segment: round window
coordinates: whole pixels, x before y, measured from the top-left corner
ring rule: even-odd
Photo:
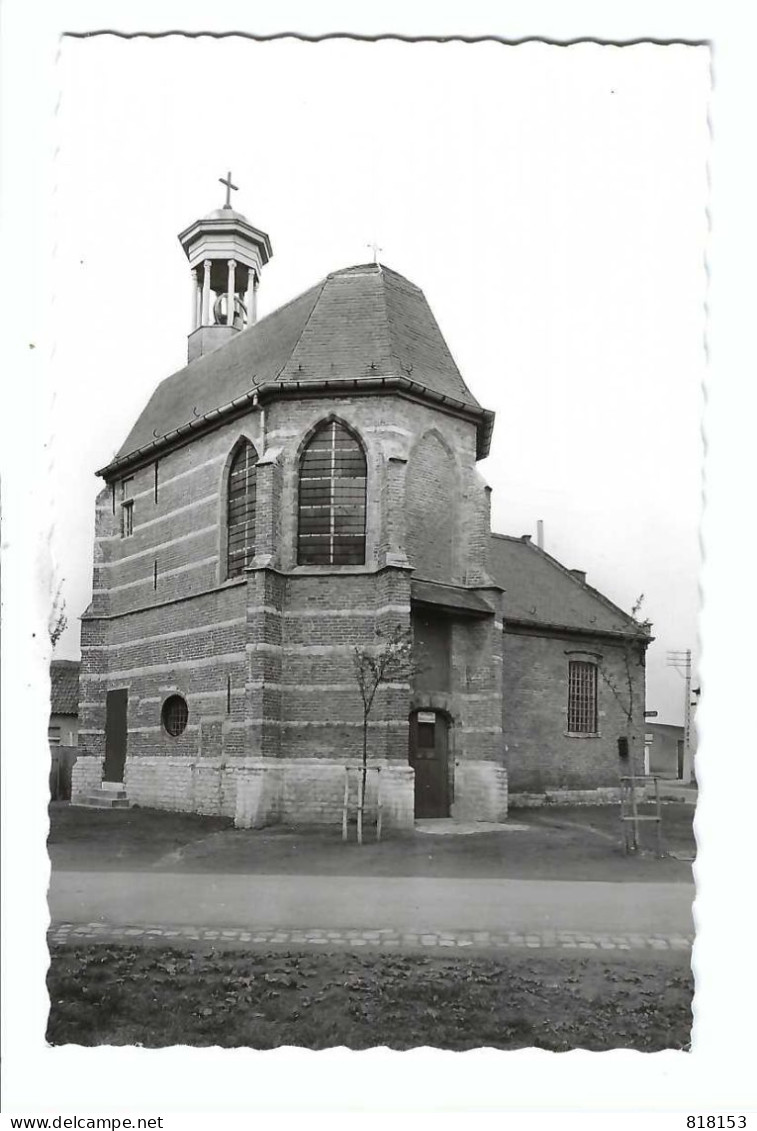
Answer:
[[[165,729],[171,736],[178,736],[185,730],[188,720],[188,706],[184,698],[179,695],[173,695],[166,700],[162,709],[162,722]]]

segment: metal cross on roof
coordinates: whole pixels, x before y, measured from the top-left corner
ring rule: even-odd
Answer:
[[[230,197],[231,190],[238,191],[238,186],[234,185],[231,179],[232,175],[230,171],[227,174],[227,178],[219,178],[219,182],[226,186],[226,201],[224,207],[227,208],[231,208]]]
[[[373,261],[376,265],[379,262],[378,257],[379,252],[383,251],[383,248],[378,245],[376,241],[373,242],[366,245],[366,246],[373,251]]]

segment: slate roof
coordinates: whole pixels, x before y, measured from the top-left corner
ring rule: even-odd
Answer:
[[[51,687],[51,714],[70,715],[77,716],[79,704],[79,684],[80,662],[67,660],[53,660],[50,665]]]
[[[553,557],[524,539],[492,533],[490,568],[492,579],[504,589],[504,622],[538,626],[549,626],[577,630],[638,636],[643,639],[651,639],[630,616],[592,587],[579,579]]]
[[[402,381],[412,391],[446,401],[474,416],[479,428],[479,452],[486,455],[494,415],[481,407],[464,382],[422,291],[400,274],[377,264],[365,264],[337,271],[211,353],[202,356],[161,382],[113,461],[103,473],[136,451],[160,445],[163,437],[254,391],[284,386],[305,387],[323,382],[352,389],[386,378]]]

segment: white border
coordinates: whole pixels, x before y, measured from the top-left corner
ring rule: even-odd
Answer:
[[[751,762],[755,747],[748,708],[754,697],[753,496],[755,477],[755,260],[754,16],[746,4],[679,2],[594,3],[485,0],[461,5],[454,0],[294,3],[111,2],[30,4],[27,0],[7,0],[2,9],[2,141],[4,389],[2,421],[3,585],[3,1043],[6,1112],[90,1112],[412,1110],[734,1111],[754,1108],[755,927],[752,837],[754,801]],[[41,1037],[48,1007],[44,985],[47,863],[41,807],[48,769],[26,755],[44,746],[47,706],[44,610],[37,594],[47,571],[45,531],[53,517],[44,509],[49,416],[42,390],[52,344],[46,337],[44,279],[55,236],[48,223],[57,36],[62,29],[108,28],[250,29],[266,35],[278,31],[498,35],[511,41],[526,38],[623,40],[714,40],[713,175],[708,401],[703,634],[699,834],[704,844],[698,868],[697,1020],[692,1054],[493,1053],[453,1054],[423,1050],[408,1054],[281,1051],[277,1053],[47,1049]]]

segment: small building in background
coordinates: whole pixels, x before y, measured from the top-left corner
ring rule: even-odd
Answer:
[[[684,725],[653,722],[647,720],[645,727],[645,750],[649,773],[672,779],[682,780],[684,767]],[[692,726],[691,733],[692,755],[696,748],[696,728]]]
[[[48,737],[51,753],[50,788],[52,800],[71,800],[71,773],[77,755],[78,729],[80,661],[53,660],[50,667],[51,683],[51,711],[48,729]]]

